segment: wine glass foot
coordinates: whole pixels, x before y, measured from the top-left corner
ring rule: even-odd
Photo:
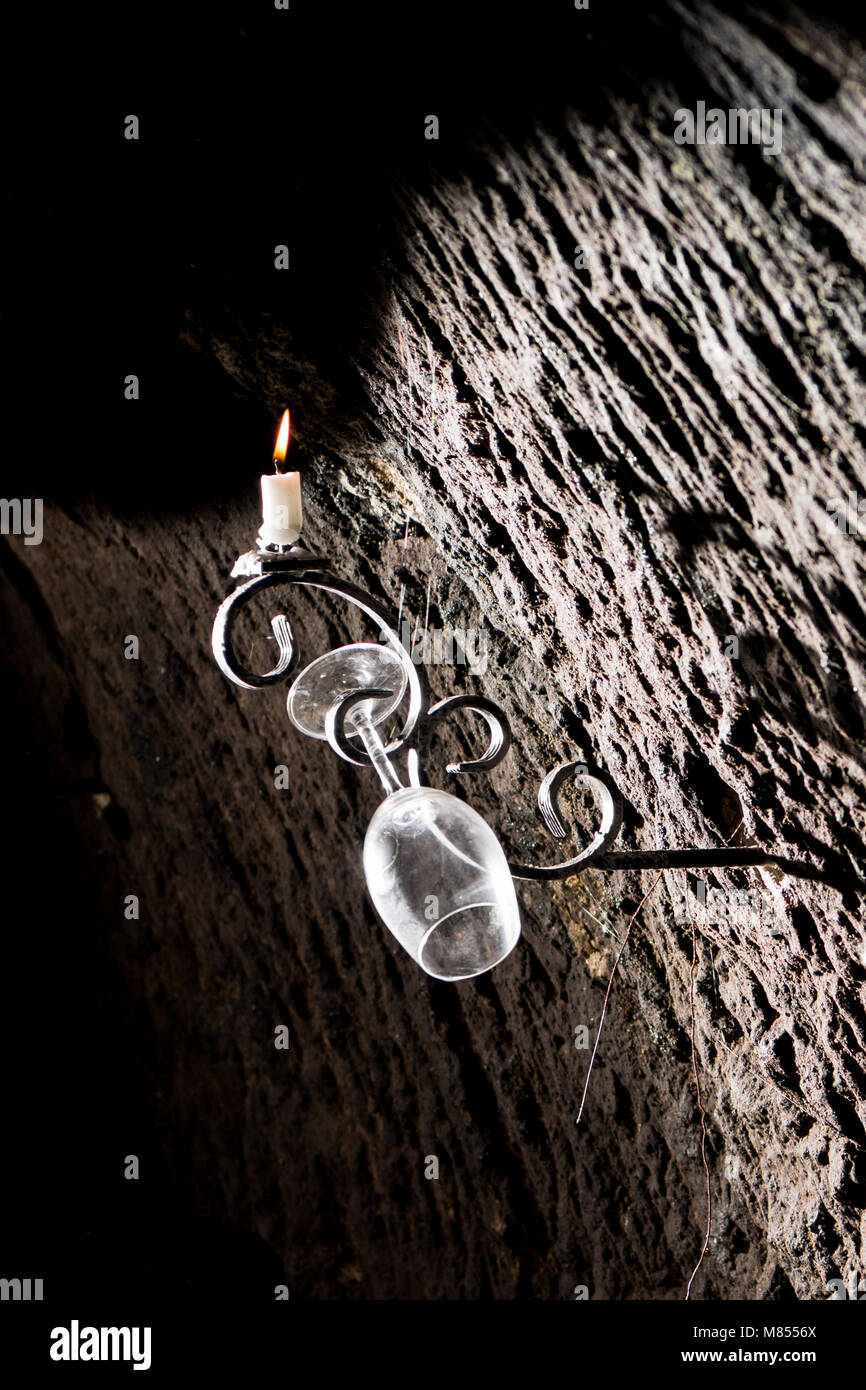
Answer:
[[[291,721],[299,731],[310,737],[326,740],[326,717],[334,705],[349,694],[366,689],[389,690],[392,694],[362,702],[356,707],[368,715],[373,725],[379,725],[390,717],[400,705],[408,684],[405,669],[399,656],[392,648],[376,643],[356,643],[338,648],[315,660],[299,673],[289,690],[287,698],[287,711]],[[356,732],[347,734],[351,738],[359,737]]]

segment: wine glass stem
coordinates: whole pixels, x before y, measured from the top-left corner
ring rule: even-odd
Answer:
[[[349,719],[358,732],[366,750],[387,794],[403,789],[379,735],[369,716],[365,711],[359,709],[354,713],[350,714]]]

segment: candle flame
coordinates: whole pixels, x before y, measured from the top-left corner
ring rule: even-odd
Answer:
[[[290,414],[288,409],[285,409],[279,429],[274,452],[274,461],[281,463],[285,461],[288,448],[290,433]]]

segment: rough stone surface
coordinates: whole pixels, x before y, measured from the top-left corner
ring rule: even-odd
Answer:
[[[436,695],[481,688],[509,711],[518,747],[490,778],[465,779],[464,791],[518,858],[561,858],[533,814],[537,782],[557,760],[590,753],[614,775],[630,806],[622,842],[634,847],[754,844],[861,872],[864,827],[864,544],[831,524],[830,503],[866,494],[864,402],[866,218],[863,50],[831,22],[682,5],[663,12],[677,43],[670,73],[634,85],[625,71],[591,114],[575,106],[520,133],[482,134],[462,165],[399,180],[354,335],[323,352],[231,290],[191,308],[184,332],[189,350],[219,361],[242,399],[295,412],[311,539],[421,628],[485,625],[489,662],[483,677],[444,665],[429,672]],[[692,937],[674,912],[687,875],[586,874],[560,885],[520,885],[524,941],[492,976],[454,987],[427,981],[388,937],[365,900],[359,849],[378,792],[372,781],[290,730],[279,692],[241,692],[224,682],[209,654],[209,628],[235,554],[252,540],[254,495],[235,486],[211,507],[109,517],[94,499],[52,512],[50,544],[13,550],[4,601],[25,688],[42,706],[66,776],[92,789],[75,801],[74,823],[112,970],[145,1026],[140,1046],[158,1161],[213,1219],[256,1232],[274,1249],[293,1293],[306,1298],[569,1298],[584,1283],[593,1298],[680,1298],[700,1252],[707,1211],[691,1050]],[[695,906],[694,1046],[707,1123],[714,1220],[693,1297],[822,1298],[829,1279],[863,1269],[866,1121],[863,929],[856,906],[828,889],[755,871],[704,875],[711,889],[761,889],[763,912],[715,922]],[[693,100],[783,109],[783,151],[674,144],[673,111]],[[299,594],[290,611],[306,658],[365,630],[328,600]],[[582,1124],[574,1124],[589,1060],[573,1031],[596,1027],[617,941],[650,888],[620,965]],[[453,746],[472,747],[478,731],[457,722],[436,744],[442,770]],[[118,905],[133,890],[144,905],[140,922],[120,923]],[[142,659],[122,660],[123,634],[139,634]],[[289,1053],[273,1049],[274,1026],[290,1025]],[[439,1182],[424,1180],[424,1156],[440,1158]],[[274,790],[274,766],[286,763],[291,789]]]

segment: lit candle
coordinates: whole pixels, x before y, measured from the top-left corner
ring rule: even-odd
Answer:
[[[302,510],[300,473],[296,471],[283,473],[279,472],[279,464],[285,461],[289,440],[290,411],[285,410],[279,430],[274,453],[274,473],[261,476],[262,508],[262,524],[258,534],[260,544],[288,546],[297,541],[302,530]]]

